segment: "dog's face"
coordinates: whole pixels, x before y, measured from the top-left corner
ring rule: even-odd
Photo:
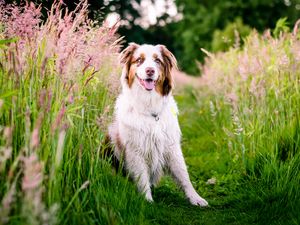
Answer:
[[[171,90],[173,86],[172,82],[171,69],[176,66],[176,60],[172,53],[163,45],[138,45],[132,42],[128,47],[121,52],[121,63],[124,64],[124,72],[125,74],[124,79],[130,89],[135,82],[143,89],[149,92],[156,91],[162,95],[168,95]]]

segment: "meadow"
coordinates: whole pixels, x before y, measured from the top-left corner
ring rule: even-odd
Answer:
[[[117,34],[117,27],[108,27],[104,24],[100,25],[88,19],[86,2],[82,2],[74,12],[62,12],[60,3],[56,3],[49,12],[47,21],[41,24],[41,8],[31,3],[21,7],[5,6],[0,2],[0,199],[0,224],[199,224],[300,224],[300,126],[299,122],[300,110],[300,45],[298,23],[291,32],[285,29],[266,32],[262,35],[254,31],[245,39],[243,46],[236,45],[227,52],[213,54],[204,50],[208,55],[202,67],[201,88],[187,87],[174,93],[180,110],[179,118],[183,134],[182,145],[191,180],[196,189],[211,205],[207,208],[200,208],[189,204],[170,177],[166,176],[154,191],[154,203],[148,203],[137,191],[134,184],[119,171],[112,169],[110,158],[105,157],[107,126],[111,119],[114,101],[119,91],[119,74],[118,53],[123,40]]]

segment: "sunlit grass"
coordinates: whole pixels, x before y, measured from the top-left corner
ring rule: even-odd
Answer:
[[[113,170],[108,159],[103,159],[104,140],[114,101],[118,91],[118,74],[120,70],[117,60],[119,42],[114,29],[98,26],[86,18],[87,5],[83,2],[74,13],[62,15],[58,3],[52,10],[48,20],[42,26],[39,20],[40,10],[32,4],[19,8],[0,9],[10,17],[1,17],[0,70],[0,224],[213,224],[299,224],[300,142],[299,117],[300,92],[299,87],[300,46],[296,30],[294,35],[287,33],[275,38],[254,33],[246,40],[243,49],[235,49],[214,55],[204,65],[204,86],[197,90],[186,89],[176,97],[181,112],[179,118],[183,134],[182,144],[191,179],[198,192],[209,201],[210,208],[202,209],[190,205],[183,194],[169,177],[164,178],[159,187],[154,190],[154,203],[149,205],[137,191],[133,183]],[[10,29],[17,24],[24,24],[25,14],[29,20],[25,29]]]
[[[211,125],[206,127],[214,127],[213,134],[214,151],[230,156],[227,168],[231,168],[230,174],[239,174],[242,184],[245,182],[244,186],[240,186],[238,193],[245,196],[239,196],[237,200],[243,201],[238,205],[242,206],[247,202],[248,207],[259,209],[259,214],[263,223],[278,220],[278,224],[286,219],[288,224],[296,223],[300,218],[298,213],[300,194],[299,188],[300,174],[299,166],[300,160],[299,106],[300,102],[299,82],[300,78],[300,62],[299,53],[300,43],[296,26],[293,33],[282,33],[278,38],[274,38],[267,33],[263,37],[254,32],[248,37],[242,49],[232,49],[225,53],[219,53],[208,58],[204,67],[203,81],[211,94],[209,101],[200,91],[194,95],[199,97],[196,102],[200,111],[210,108]]]
[[[61,14],[59,2],[55,4],[45,24],[39,25],[40,10],[31,4],[22,8],[1,6],[8,17],[1,17],[3,29],[1,45],[0,96],[1,153],[0,170],[1,176],[0,194],[2,201],[0,213],[2,222],[30,224],[78,223],[79,219],[86,223],[126,219],[118,213],[122,209],[130,212],[131,208],[119,203],[126,201],[135,207],[143,202],[139,196],[130,201],[130,196],[136,196],[135,189],[125,180],[114,176],[108,163],[103,160],[102,153],[104,141],[112,103],[118,90],[115,84],[119,70],[117,63],[118,40],[112,29],[94,26],[86,17],[87,4],[83,1],[74,14]],[[10,29],[16,24],[25,23],[29,20],[26,29]],[[133,213],[128,217],[139,214]],[[136,217],[137,222],[141,219]]]

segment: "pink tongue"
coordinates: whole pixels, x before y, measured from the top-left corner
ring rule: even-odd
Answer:
[[[144,86],[147,90],[152,90],[154,88],[155,84],[155,82],[153,80],[149,81],[144,80],[143,82]]]

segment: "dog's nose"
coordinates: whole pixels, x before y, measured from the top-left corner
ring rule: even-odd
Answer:
[[[149,76],[153,76],[155,72],[154,68],[152,67],[147,67],[145,70],[147,75]]]

